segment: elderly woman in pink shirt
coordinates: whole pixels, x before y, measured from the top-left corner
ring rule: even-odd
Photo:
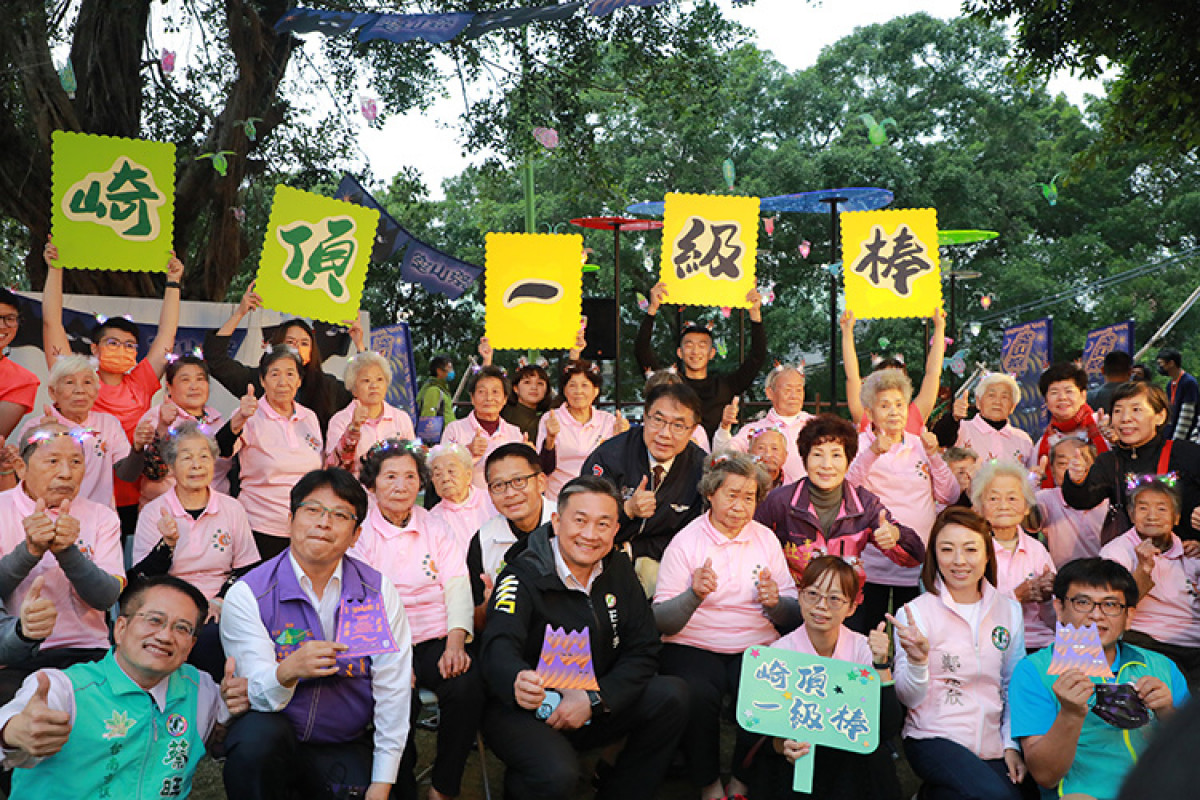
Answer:
[[[440,500],[430,511],[433,518],[440,522],[465,551],[472,538],[485,522],[498,514],[488,491],[476,489],[472,483],[473,462],[469,451],[462,445],[456,443],[438,444],[428,450],[427,458],[432,484]]]
[[[710,509],[675,535],[663,555],[653,605],[656,621],[665,641],[659,663],[662,674],[679,676],[688,683],[691,694],[689,720],[681,745],[692,781],[699,787],[701,800],[747,794],[742,765],[746,754],[744,746],[735,747],[732,780],[723,788],[720,778],[720,713],[724,697],[733,696],[735,705],[741,667],[741,654],[747,646],[768,644],[798,621],[797,595],[780,542],[771,530],[753,519],[755,508],[769,490],[767,475],[750,455],[725,450],[710,458],[698,488]]]
[[[504,407],[508,396],[508,381],[503,369],[491,365],[480,368],[475,374],[470,389],[473,410],[465,418],[453,421],[447,425],[441,439],[441,444],[456,443],[463,445],[470,452],[473,463],[472,483],[477,489],[487,490],[484,469],[487,455],[505,443],[524,441],[524,436],[520,429],[501,418],[500,414]]]
[[[245,510],[235,499],[212,488],[217,458],[217,444],[193,419],[179,425],[160,442],[160,452],[172,479],[171,488],[145,505],[140,512],[133,543],[132,559],[135,565],[127,572],[131,582],[154,575],[170,574],[186,580],[202,592],[210,604],[210,618],[200,631],[188,661],[218,679],[223,677],[224,658],[218,627],[223,591],[237,575],[260,561]]]
[[[269,559],[282,552],[288,545],[291,489],[303,475],[322,466],[322,436],[319,422],[315,413],[295,401],[304,365],[297,351],[285,345],[275,347],[261,357],[259,370],[264,393],[261,399],[255,397],[252,386],[248,386],[238,408],[216,437],[223,454],[234,450],[240,463],[241,491],[238,497],[247,513],[258,549],[264,559]]]
[[[358,476],[360,460],[376,442],[390,438],[415,439],[413,422],[407,412],[389,404],[385,400],[393,375],[391,364],[377,352],[366,351],[357,354],[349,360],[345,370],[344,380],[346,388],[353,394],[354,400],[330,419],[326,439],[326,463],[330,466],[340,466]]]
[[[440,718],[430,794],[431,800],[458,796],[466,759],[474,744],[484,700],[483,685],[466,647],[473,634],[473,604],[466,568],[465,551],[429,512],[415,504],[428,476],[423,445],[413,441],[393,438],[376,443],[361,460],[360,478],[375,500],[362,524],[360,536],[350,554],[374,567],[395,584],[412,628],[413,669],[416,685],[435,691],[438,697]],[[415,728],[410,732],[409,747],[415,747]]]
[[[566,482],[578,476],[586,459],[597,446],[615,434],[628,430],[629,424],[624,418],[593,407],[602,387],[599,365],[586,360],[572,360],[564,367],[560,388],[560,404],[542,416],[538,425],[536,448],[539,452],[543,471],[548,475],[548,486],[545,497],[552,502],[556,500],[558,492]]]
[[[1006,459],[988,461],[980,468],[972,482],[972,506],[989,523],[996,552],[996,589],[1020,603],[1023,609],[1026,645],[1031,652],[1049,645],[1054,641],[1056,618],[1052,602],[1052,594],[1055,566],[1046,547],[1023,530],[1022,522],[1036,502],[1028,471],[1023,465]]]

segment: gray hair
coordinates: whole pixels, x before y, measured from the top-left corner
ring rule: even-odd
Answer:
[[[997,372],[993,372],[984,376],[977,384],[974,390],[974,398],[976,403],[990,385],[1002,384],[1009,389],[1014,407],[1020,400],[1020,389],[1016,379],[1005,373]]]
[[[945,450],[942,455],[943,459],[947,464],[967,460],[978,461],[978,455],[973,449],[966,447],[950,447]]]
[[[392,383],[393,375],[393,370],[390,362],[377,352],[371,351],[363,351],[350,358],[345,368],[344,381],[346,388],[352,392],[358,377],[362,370],[370,366],[375,366],[381,369],[388,384]]]
[[[92,358],[77,354],[71,354],[58,357],[48,373],[47,386],[56,386],[60,379],[82,373],[87,373],[98,379],[98,373]]]
[[[1131,512],[1138,496],[1146,492],[1157,494],[1167,497],[1172,503],[1175,515],[1181,514],[1181,493],[1177,487],[1168,484],[1157,478],[1141,482],[1129,492],[1127,507]]]
[[[971,491],[971,498],[972,506],[976,512],[981,513],[981,502],[984,494],[991,484],[996,478],[1005,476],[1017,478],[1028,510],[1034,508],[1037,504],[1035,494],[1029,480],[1029,471],[1023,466],[1014,461],[1007,459],[991,459],[983,464],[972,480]]]
[[[204,439],[214,459],[219,456],[219,450],[216,442],[211,436],[201,429],[195,420],[186,420],[174,426],[169,434],[162,442],[160,449],[160,453],[164,462],[169,465],[174,465],[178,456],[180,446],[184,440],[196,437]]]
[[[458,460],[469,474],[473,469],[474,465],[471,455],[465,446],[457,443],[451,442],[439,444],[429,449],[425,460],[431,469],[434,463],[441,457],[448,456]]]
[[[722,450],[712,455],[708,460],[697,488],[700,495],[706,499],[720,489],[728,476],[733,475],[754,479],[756,483],[756,502],[761,503],[771,488],[771,481],[765,470],[756,458],[746,453],[728,450]]]
[[[781,365],[769,371],[765,380],[765,389],[773,389],[777,380],[787,373],[794,373],[800,376],[803,381],[805,378],[805,373],[803,367],[792,365]]]
[[[893,390],[900,391],[903,396],[905,406],[912,402],[913,388],[910,378],[899,369],[881,369],[870,374],[865,380],[861,390],[860,399],[863,407],[868,409],[873,407],[878,396],[883,392]]]

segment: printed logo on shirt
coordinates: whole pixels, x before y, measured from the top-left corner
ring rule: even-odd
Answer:
[[[436,582],[439,572],[435,560],[431,554],[426,554],[422,563],[422,569],[425,575],[432,580]]]
[[[318,452],[322,451],[322,448],[320,440],[311,434],[306,433],[304,438],[306,442],[310,447]]]
[[[311,632],[305,629],[298,629],[290,625],[273,633],[277,661],[281,661],[297,650],[302,643],[313,636]]]
[[[515,613],[515,603],[519,579],[514,575],[507,575],[496,588],[493,599],[493,607],[497,610],[511,615]]]
[[[690,507],[684,504],[670,504],[672,510],[676,513],[682,514],[688,511]]]
[[[605,596],[605,602],[607,607],[611,609],[616,607],[617,600],[615,596],[611,593],[607,593]]]
[[[917,473],[925,482],[932,482],[931,469],[927,461],[922,459],[917,463],[916,468]]]
[[[182,714],[174,713],[168,716],[166,724],[167,733],[172,737],[178,737],[185,733],[188,727],[188,723],[186,719]]]
[[[994,646],[999,650],[1003,651],[1008,649],[1010,642],[1010,633],[1007,628],[1000,626],[996,626],[991,633],[991,639]]]
[[[217,529],[212,535],[211,539],[212,547],[221,552],[225,552],[230,545],[231,547],[232,539],[229,533],[221,529]]]
[[[80,552],[89,560],[94,561],[94,549],[92,545],[77,540],[76,544]]]
[[[604,474],[604,469],[602,465],[598,464],[594,464],[592,468],[592,472],[594,476],[598,477],[602,477]]]
[[[126,711],[118,711],[114,709],[109,719],[104,721],[105,727],[105,732],[101,737],[106,740],[121,738],[126,738],[131,727],[136,724],[136,720],[131,719]]]

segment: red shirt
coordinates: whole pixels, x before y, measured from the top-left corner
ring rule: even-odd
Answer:
[[[101,381],[98,395],[94,409],[117,417],[128,440],[132,443],[134,431],[140,419],[150,408],[152,399],[161,387],[161,381],[148,361],[142,360],[136,367],[123,377],[119,384],[109,385]],[[140,495],[138,484],[116,479],[114,483],[114,499],[117,507],[139,505]]]
[[[26,414],[33,410],[40,382],[34,373],[18,364],[10,358],[0,357],[0,402],[11,402],[24,407]]]

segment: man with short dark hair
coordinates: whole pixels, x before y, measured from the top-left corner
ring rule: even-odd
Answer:
[[[1099,558],[1073,560],[1060,569],[1054,580],[1054,607],[1060,622],[1078,627],[1096,625],[1106,661],[1116,679],[1090,678],[1075,668],[1056,676],[1047,673],[1054,653],[1051,645],[1018,662],[1008,688],[1012,736],[1020,741],[1029,773],[1045,790],[1055,790],[1059,796],[1083,794],[1100,800],[1115,799],[1123,779],[1158,730],[1158,721],[1167,718],[1189,698],[1186,683],[1178,668],[1165,656],[1120,641],[1138,599],[1138,586],[1128,570],[1116,562]],[[1129,711],[1146,711],[1145,721],[1132,717]]]
[[[600,776],[599,800],[629,800],[653,797],[663,778],[686,721],[687,688],[680,679],[656,675],[661,644],[653,614],[627,556],[613,549],[621,498],[605,479],[584,475],[565,484],[550,522],[532,533],[524,550],[506,565],[490,601],[480,658],[490,696],[483,727],[491,748],[506,765],[505,792],[509,800],[575,798],[580,769],[577,752],[626,740],[613,767]],[[587,636],[598,690],[548,688],[538,669],[548,627]]]
[[[1182,356],[1179,350],[1174,348],[1162,348],[1156,357],[1158,373],[1169,378],[1167,392],[1170,408],[1170,414],[1164,429],[1166,438],[1184,441],[1192,441],[1196,437],[1200,422],[1197,418],[1197,407],[1200,402],[1200,383],[1182,368]]]
[[[1105,355],[1102,367],[1104,383],[1088,394],[1088,404],[1095,410],[1110,414],[1112,410],[1112,396],[1118,386],[1131,380],[1132,358],[1129,353],[1115,349]]]
[[[290,547],[253,570],[229,590],[222,609],[220,624],[225,653],[237,659],[239,671],[249,679],[250,712],[232,727],[226,742],[225,789],[230,800],[288,799],[297,790],[307,798],[331,798],[345,791],[359,791],[366,800],[415,796],[415,781],[408,764],[401,765],[408,733],[412,685],[411,636],[405,611],[393,583],[369,566],[345,554],[356,541],[367,510],[367,493],[351,474],[337,467],[307,472],[290,492]],[[365,641],[355,633],[370,632]]]

